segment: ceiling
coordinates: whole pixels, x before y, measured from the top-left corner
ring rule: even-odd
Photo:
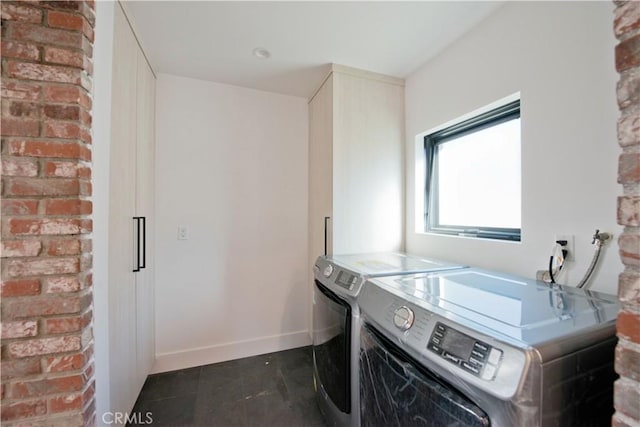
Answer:
[[[308,98],[320,85],[328,70],[328,64],[335,63],[402,78],[406,77],[498,8],[504,2],[474,1],[372,2],[308,1],[258,2],[236,1],[126,1],[126,7],[141,43],[155,71]],[[255,47],[267,48],[272,56],[268,59],[259,59],[251,54]]]

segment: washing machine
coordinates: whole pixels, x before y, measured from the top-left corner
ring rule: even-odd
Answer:
[[[356,300],[361,313],[360,354],[360,413],[363,426],[553,426],[609,426],[613,412],[614,352],[616,341],[615,322],[619,307],[615,296],[563,286],[554,285],[488,271],[471,268],[440,273],[368,279]]]
[[[464,266],[398,253],[378,253],[372,254],[322,256],[317,259],[314,268],[313,319],[312,331],[313,337],[313,375],[319,406],[329,426],[358,426],[360,414],[359,407],[358,362],[360,311],[355,301],[366,279],[388,275],[411,274],[434,271],[443,271],[464,268]]]

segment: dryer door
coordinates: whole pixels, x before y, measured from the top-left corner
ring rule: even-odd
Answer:
[[[486,427],[490,425],[490,421],[486,413],[448,384],[418,364],[398,347],[389,341],[370,325],[364,324],[360,336],[360,392],[361,426],[443,426]]]
[[[321,386],[325,391],[335,406],[343,413],[350,413],[350,359],[349,354],[351,338],[351,307],[347,302],[341,299],[316,280],[314,292],[313,319],[313,345],[314,367]]]

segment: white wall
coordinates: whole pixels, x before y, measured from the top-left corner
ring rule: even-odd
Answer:
[[[93,307],[94,319],[93,323],[96,390],[96,411],[98,426],[103,424],[102,415],[110,409],[109,341],[109,302],[108,283],[109,214],[109,180],[111,129],[111,104],[114,9],[118,4],[110,1],[96,2],[96,14],[95,41],[93,53],[94,66],[92,123],[93,131],[92,163],[93,207]]]
[[[574,285],[580,280],[592,257],[591,237],[596,228],[619,235],[621,229],[616,224],[616,196],[619,192],[616,171],[617,157],[616,130],[617,108],[615,98],[616,75],[613,56],[615,41],[611,27],[613,5],[608,2],[510,2],[458,41],[406,79],[407,173],[407,251],[532,277],[536,270],[546,268],[556,234],[575,234],[576,260],[567,265],[568,270],[558,281]],[[522,137],[522,243],[515,243],[431,235],[415,231],[421,202],[416,203],[416,194],[422,191],[424,177],[416,178],[416,160],[422,157],[422,138],[416,136],[516,92],[521,92]],[[615,241],[609,243],[600,269],[590,289],[616,294],[617,273],[622,270]]]
[[[157,361],[154,371],[159,372],[285,349],[309,344],[307,266],[307,156],[308,108],[306,99],[168,75],[160,74],[157,81],[156,116],[156,210],[157,214],[156,263],[156,301]],[[188,226],[189,240],[177,240],[177,225]]]

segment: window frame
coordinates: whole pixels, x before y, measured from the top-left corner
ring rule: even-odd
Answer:
[[[520,118],[520,101],[519,99],[432,133],[424,137],[424,145],[426,165],[425,174],[424,225],[425,231],[430,233],[468,237],[494,239],[510,241],[521,241],[521,228],[507,228],[476,226],[465,226],[440,224],[438,217],[438,200],[437,193],[433,190],[437,188],[438,164],[436,152],[438,146],[453,139],[485,129],[508,121]]]

